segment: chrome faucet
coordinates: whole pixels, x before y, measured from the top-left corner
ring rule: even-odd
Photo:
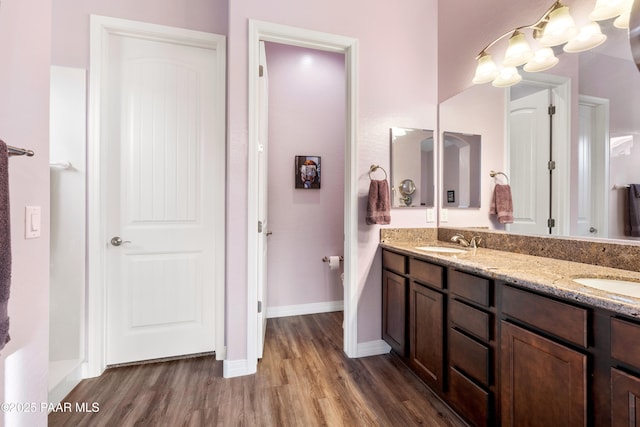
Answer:
[[[452,236],[450,240],[453,242],[457,243],[464,247],[469,247],[470,243],[469,241],[465,239],[463,235],[459,234],[454,234],[456,235]]]
[[[468,247],[477,248],[482,240],[483,239],[479,236],[473,236],[471,240],[469,241],[461,234],[456,234],[450,238],[451,241],[459,244],[464,247]]]

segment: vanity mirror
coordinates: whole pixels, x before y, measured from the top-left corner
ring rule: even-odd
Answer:
[[[390,129],[391,169],[392,207],[434,207],[434,146],[433,131],[420,129],[395,127]]]
[[[480,186],[481,178],[480,174],[481,158],[481,135],[444,131],[443,136],[443,165],[442,169],[443,181],[442,207],[447,208],[480,208]]]
[[[507,227],[507,231],[518,233],[566,235],[618,239],[629,239],[624,234],[626,185],[640,182],[640,115],[637,108],[640,103],[640,74],[632,58],[626,31],[614,27],[613,22],[604,21],[599,24],[608,39],[601,46],[583,53],[564,53],[560,48],[556,54],[561,59],[557,66],[541,73],[527,73],[523,71],[523,83],[505,89],[484,85],[476,85],[442,103],[440,107],[440,128],[470,130],[483,135],[483,159],[481,175],[487,184],[482,186],[483,200],[489,200],[492,188],[489,170],[503,171],[509,176],[514,200],[514,224]],[[527,127],[536,127],[545,121],[547,126],[541,134],[544,141],[523,140]],[[523,119],[533,108],[533,96],[540,100],[544,114],[539,121]],[[443,207],[447,206],[447,188],[443,188]],[[482,210],[489,225],[488,206],[483,206]],[[549,116],[549,104],[555,105],[555,114]],[[521,227],[533,223],[537,227]]]

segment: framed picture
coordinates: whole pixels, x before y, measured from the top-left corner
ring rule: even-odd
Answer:
[[[294,180],[296,189],[320,189],[321,185],[321,156],[303,156],[299,155],[295,157],[295,171]]]

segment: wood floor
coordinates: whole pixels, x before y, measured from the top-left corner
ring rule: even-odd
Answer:
[[[279,426],[464,426],[462,422],[444,405],[392,354],[355,359],[346,358],[342,350],[342,312],[322,314],[269,319],[264,356],[255,375],[228,379],[222,378],[222,363],[212,356],[108,369],[101,377],[83,381],[66,397],[70,410],[49,414],[49,426]],[[97,403],[98,412],[79,412],[75,406],[84,404],[89,409]]]

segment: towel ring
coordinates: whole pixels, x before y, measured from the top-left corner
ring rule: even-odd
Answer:
[[[501,172],[497,172],[493,170],[491,170],[489,174],[492,178],[495,178],[497,174],[498,175],[502,175],[506,178],[507,182],[508,185],[509,183],[509,178],[505,173]]]
[[[370,168],[369,172],[369,176],[370,180],[373,180],[372,176],[372,172],[373,173],[379,169],[381,169],[384,173],[384,178],[386,181],[387,177],[387,173],[385,169],[378,165],[371,165]]]

